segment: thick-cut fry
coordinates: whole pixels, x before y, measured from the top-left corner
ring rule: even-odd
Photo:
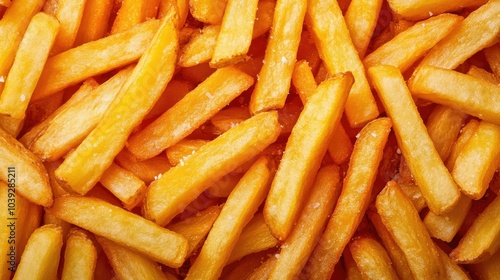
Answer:
[[[372,192],[373,185],[377,174],[377,170],[383,155],[384,147],[387,141],[391,126],[391,120],[387,118],[382,118],[373,121],[368,124],[361,130],[360,135],[354,146],[354,148],[338,202],[325,230],[311,257],[317,259],[314,261],[310,261],[308,267],[311,272],[310,279],[325,279],[332,276],[336,264],[339,260],[344,249],[354,234],[362,219],[369,204]]]
[[[146,160],[142,161],[138,161],[128,150],[124,149],[116,156],[115,160],[119,166],[133,173],[144,182],[149,185],[153,180],[159,179],[159,176],[169,170],[171,166],[167,157],[163,156],[159,156]]]
[[[397,183],[390,181],[377,197],[376,202],[376,208],[384,224],[391,233],[395,241],[404,253],[409,265],[415,279],[444,279],[445,272],[441,263],[440,257],[431,238],[412,203],[402,192]]]
[[[228,259],[227,264],[230,264],[236,261],[241,259],[245,256],[255,253],[263,251],[270,248],[274,247],[278,244],[278,240],[274,237],[266,224],[262,213],[257,213],[248,223],[242,231]]]
[[[230,256],[230,253],[234,247],[245,225],[250,221],[252,217],[266,197],[269,188],[273,173],[271,159],[264,157],[260,157],[242,178],[228,198],[214,224],[200,252],[195,261],[190,268],[186,279],[215,279],[219,277],[225,264]]]
[[[328,142],[331,137],[333,129],[339,121],[350,89],[353,82],[353,76],[349,73],[345,73],[328,80],[319,85],[314,94],[305,105],[288,139],[284,155],[280,163],[264,208],[264,216],[274,236],[283,241],[289,234],[303,204],[303,195],[312,183],[321,163],[319,159],[323,158],[328,146]]]
[[[457,140],[452,147],[451,151],[446,163],[448,170],[453,170],[456,160],[463,148],[470,139],[474,134],[476,130],[479,125],[479,121],[475,119],[471,119],[461,130],[460,134]]]
[[[491,69],[496,76],[496,77],[500,79],[500,43],[498,43],[488,48],[484,49],[484,54],[489,65]]]
[[[500,214],[500,196],[497,196],[475,220],[464,236],[460,241],[458,246],[450,253],[450,257],[457,263],[478,263],[487,259],[500,249],[500,219],[497,218]]]
[[[361,274],[363,279],[399,279],[392,265],[388,254],[382,245],[374,239],[370,237],[361,237],[353,240],[349,245],[349,249],[354,260]]]
[[[425,99],[440,104],[446,105],[492,123],[500,124],[500,86],[456,71],[429,66],[421,66],[415,72],[409,83],[409,87],[414,97]]]
[[[470,265],[468,266],[474,275],[480,279],[489,280],[493,280],[500,279],[500,270],[497,268],[500,267],[500,251],[498,251],[486,260],[479,263]]]
[[[63,265],[61,280],[83,279],[94,280],[94,272],[97,260],[97,251],[92,241],[86,232],[80,229],[74,228],[70,232],[67,240],[64,255],[64,267]]]
[[[218,24],[222,22],[227,0],[189,0],[190,11],[192,16],[199,21],[210,24]]]
[[[221,134],[241,122],[251,117],[251,115],[247,107],[232,107],[230,108],[221,110],[210,119],[210,122],[214,127],[216,134]]]
[[[159,154],[165,149],[171,146],[187,136],[230,102],[253,84],[253,78],[233,67],[227,67],[219,69],[156,120],[140,132],[136,134],[129,139],[127,148],[139,159],[146,159],[151,158]]]
[[[16,184],[16,191],[30,201],[36,204],[46,206],[50,206],[53,200],[48,175],[41,161],[14,138],[4,131],[0,129],[0,159],[0,170],[4,170],[0,175],[0,179],[5,182],[13,179]]]
[[[444,268],[446,274],[446,278],[444,279],[453,280],[469,280],[471,279],[469,275],[465,272],[463,268],[462,268],[447,255],[439,246],[435,246],[440,256],[441,262]]]
[[[167,157],[171,165],[174,166],[178,164],[184,164],[184,162],[187,158],[195,153],[201,147],[209,142],[209,140],[193,139],[185,139],[180,141],[174,145],[168,148],[166,152]]]
[[[426,123],[427,131],[434,145],[442,160],[445,161],[449,155],[453,144],[454,144],[463,125],[467,115],[461,112],[445,106],[438,105],[432,111]]]
[[[474,134],[464,146],[460,152],[456,160],[451,174],[463,193],[474,199],[480,199],[484,195],[495,172],[500,165],[500,126],[482,121],[481,120]]]
[[[315,181],[310,191],[309,197],[306,202],[297,223],[287,239],[281,246],[278,259],[268,279],[293,279],[298,277],[317,243],[328,217],[331,213],[335,205],[341,190],[341,180],[339,167],[335,165],[330,165],[320,169],[317,174]],[[309,273],[315,274],[314,270]]]
[[[346,250],[343,254],[344,265],[346,270],[346,279],[353,280],[363,280],[361,273],[357,266],[356,262],[354,260],[350,251],[351,250]]]
[[[145,216],[161,225],[165,225],[178,214],[183,211],[186,206],[214,182],[260,152],[277,139],[280,129],[276,112],[266,112],[257,115],[241,123],[199,149],[196,153],[186,160],[183,166],[177,165],[164,174],[150,185],[148,191],[144,205]],[[170,188],[173,184],[177,188]]]
[[[472,64],[467,73],[467,74],[473,77],[487,81],[494,84],[500,85],[500,76],[498,77],[494,74],[487,71]]]
[[[125,145],[126,140],[134,127],[139,124],[161,94],[172,76],[174,71],[178,47],[177,34],[173,21],[169,18],[164,18],[162,24],[145,53],[141,58],[131,74],[121,88],[116,97],[97,126],[85,139],[71,155],[70,154],[56,171],[57,178],[78,194],[84,194],[92,188],[107,167],[112,163],[113,159]]]
[[[123,204],[125,209],[131,210],[137,206],[143,199],[146,193],[147,188],[144,182],[137,177],[131,172],[124,169],[113,163],[106,170],[103,174],[100,180],[101,184],[118,198]]]
[[[56,198],[52,207],[44,209],[48,212],[68,222],[118,243],[119,244],[140,252],[168,266],[179,267],[184,261],[188,247],[188,243],[185,238],[178,234],[163,228],[139,216],[129,212],[121,208],[110,204],[99,199],[89,197],[69,196]],[[158,250],[158,244],[163,244],[162,250]]]
[[[121,3],[121,7],[117,14],[112,26],[111,30],[111,34],[113,34],[124,31],[130,28],[135,25],[140,23],[148,19],[155,18],[159,5],[160,0],[122,0]]]
[[[100,236],[95,236],[104,251],[114,271],[120,279],[128,280],[137,279],[143,279],[160,280],[167,279],[163,273],[160,266],[155,262],[148,258],[148,257],[133,251],[112,241]]]
[[[274,14],[273,23],[266,49],[263,65],[259,74],[250,102],[249,107],[252,114],[272,109],[278,109],[283,107],[290,87],[290,83],[302,31],[304,17],[306,12],[307,0],[281,0],[276,3]]]
[[[51,225],[45,225],[34,231],[29,240],[13,279],[19,280],[26,279],[37,279],[41,280],[48,279],[56,279],[60,256],[60,253],[63,242],[62,231],[59,226]]]
[[[485,47],[489,46],[497,40],[500,30],[500,17],[497,16],[500,14],[500,0],[490,0],[467,16],[454,30],[434,47],[429,52],[421,62],[420,65],[430,65],[442,68],[453,69],[462,63],[468,58]],[[479,0],[480,3],[485,1]],[[459,0],[454,3],[459,3]]]
[[[476,7],[481,5],[487,2],[487,0],[457,0],[450,2],[451,1],[441,0],[430,1],[422,0],[389,0],[388,2],[390,6],[396,13],[404,18],[412,20],[419,20],[428,18],[441,13],[459,10],[465,7]]]
[[[264,34],[271,28],[273,21],[273,17],[274,13],[275,5],[276,4],[274,0],[258,0],[258,8],[256,13],[255,22],[253,27],[252,38],[254,39]]]
[[[178,65],[182,67],[189,67],[193,66],[210,61],[211,57],[213,56],[214,50],[217,40],[218,35],[220,32],[220,25],[207,25],[201,29],[193,35],[189,42],[181,48],[179,56]]]
[[[88,78],[126,65],[138,59],[145,51],[158,28],[159,24],[159,20],[150,20],[123,32],[81,45],[48,59],[32,98],[33,101],[40,100],[45,98],[67,87],[78,83]],[[99,58],[89,63],[85,58]]]
[[[349,5],[347,12],[345,14],[345,22],[350,34],[352,42],[357,51],[361,60],[364,56],[374,32],[381,7],[383,1],[379,0],[353,0]]]
[[[371,67],[368,71],[371,80],[381,99],[386,111],[394,123],[394,129],[397,140],[402,153],[409,166],[410,170],[424,197],[431,211],[437,214],[441,214],[450,210],[459,198],[460,192],[438,154],[428,134],[404,80],[399,70],[393,66],[387,66],[384,65]]]
[[[13,63],[6,80],[4,89],[0,97],[0,114],[5,114],[16,119],[24,119],[25,112],[49,54],[50,49],[59,28],[59,22],[53,17],[44,13],[37,13],[33,18],[26,30],[25,35],[21,41]]]
[[[319,52],[330,75],[340,72],[352,71],[355,80],[345,106],[347,119],[352,127],[358,127],[362,126],[379,115],[379,112],[365,75],[365,71],[362,63],[352,42],[341,11],[337,2],[333,0],[312,0],[308,2],[306,23],[316,42]]]
[[[451,14],[442,14],[417,23],[406,30],[398,34],[392,39],[365,57],[363,61],[366,68],[380,64],[391,65],[399,68],[402,73],[408,69],[431,48],[448,34],[453,31],[456,26],[462,22],[463,18],[459,16]]]
[[[114,0],[87,0],[86,2],[81,21],[75,41],[75,45],[78,46],[85,43],[100,39],[105,36],[108,26],[108,22],[111,15],[111,9],[112,11]]]
[[[51,51],[51,55],[56,55],[69,49],[73,47],[81,21],[83,14],[85,6],[86,0],[59,0],[58,2],[57,9],[55,15],[60,24],[60,28],[55,39],[53,47]]]

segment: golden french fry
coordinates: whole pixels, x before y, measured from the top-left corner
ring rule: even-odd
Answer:
[[[269,250],[258,253],[249,255],[245,257],[233,265],[229,265],[225,267],[221,276],[221,279],[228,280],[232,280],[247,279],[253,272],[256,269],[262,264],[262,262],[269,253],[268,252]]]
[[[488,48],[484,49],[484,53],[487,61],[494,74],[495,74],[497,78],[500,78],[500,43],[498,43]]]
[[[388,138],[392,123],[390,119],[386,118],[382,118],[373,121],[366,125],[361,131],[358,140],[356,141],[340,196],[326,228],[322,235],[311,256],[314,261],[310,260],[308,267],[311,272],[310,279],[322,279],[330,277],[333,273],[335,266],[339,260],[344,249],[354,234],[362,219],[370,201],[373,186],[379,165],[383,155],[383,150]]]
[[[143,181],[148,185],[153,181],[160,178],[159,176],[169,170],[171,166],[167,157],[163,156],[159,156],[146,160],[142,161],[138,161],[127,149],[123,149],[115,158],[118,165],[127,170],[131,172]]]
[[[131,172],[124,169],[120,167],[113,162],[104,172],[100,180],[101,184],[120,200],[123,204],[125,209],[129,210],[129,211],[136,207],[140,203],[141,203],[146,194],[147,188],[144,182],[137,177]]]
[[[185,24],[186,20],[189,13],[189,0],[178,0],[174,1],[166,0],[160,0],[157,18],[162,18],[169,15],[172,11],[172,5],[176,4],[175,10],[178,15],[179,19],[177,26],[181,27],[186,25]]]
[[[279,257],[279,253],[274,255],[270,255],[264,262],[261,262],[261,265],[254,270],[247,278],[247,280],[259,280],[268,279],[269,276],[276,262]]]
[[[432,111],[428,118],[426,125],[427,131],[438,153],[443,161],[445,162],[451,151],[453,143],[454,144],[463,125],[467,115],[461,112],[446,106],[438,105]]]
[[[81,21],[83,14],[85,6],[86,0],[59,0],[58,3],[57,8],[55,12],[55,16],[60,24],[60,28],[55,39],[54,44],[51,50],[51,56],[56,55],[69,49],[73,47]]]
[[[299,117],[296,124],[293,128],[285,149],[287,151],[283,156],[272,184],[264,209],[264,216],[274,236],[281,240],[285,240],[298,216],[299,210],[303,204],[303,194],[312,184],[321,163],[318,159],[323,158],[328,146],[328,142],[331,137],[333,129],[339,120],[350,89],[353,82],[353,76],[349,73],[344,73],[326,81],[319,85],[314,95],[309,99]]]
[[[113,0],[87,0],[86,2],[81,21],[75,41],[75,46],[78,46],[88,42],[94,41],[100,39],[105,36],[107,29],[109,20],[113,6]]]
[[[149,1],[145,0],[122,0],[120,8],[113,23],[111,30],[111,34],[113,34],[124,31],[130,28],[135,25],[140,23],[148,19],[155,18],[159,5],[160,0],[153,0]]]
[[[184,164],[185,160],[196,152],[201,147],[209,142],[209,140],[193,139],[183,139],[167,149],[166,152],[167,157],[171,165],[174,166],[178,164]]]
[[[80,229],[74,228],[68,234],[64,255],[64,264],[61,277],[62,280],[79,279],[87,279],[89,280],[94,279],[94,275],[97,259],[97,251],[92,241],[86,232]]]
[[[441,261],[443,266],[446,273],[446,275],[445,279],[454,280],[470,280],[470,279],[469,275],[465,272],[463,268],[462,268],[447,255],[439,246],[435,246],[440,256]]]
[[[217,134],[221,134],[241,122],[251,117],[249,110],[245,107],[232,107],[230,108],[221,110],[210,119],[210,124],[212,124]],[[283,134],[283,129],[282,132]]]
[[[197,32],[192,37],[190,41],[181,48],[178,61],[178,65],[182,67],[189,67],[197,65],[203,63],[209,62],[213,55],[215,46],[217,41],[217,37],[220,32],[221,25],[207,25]]]
[[[352,240],[349,246],[349,249],[356,264],[361,274],[363,279],[399,279],[392,265],[388,254],[382,245],[374,239],[370,237],[362,237]]]
[[[168,83],[166,88],[163,93],[153,107],[143,119],[146,120],[159,117],[163,113],[174,105],[184,97],[188,93],[195,87],[192,84],[186,81],[180,80],[174,78]]]
[[[316,45],[327,69],[329,74],[333,75],[339,72],[351,71],[355,80],[345,106],[346,114],[348,120],[351,126],[356,127],[362,126],[379,115],[379,112],[365,75],[365,71],[362,63],[352,42],[340,8],[336,0],[312,0],[308,2],[306,22],[308,29],[315,39]]]
[[[431,211],[437,214],[441,214],[450,210],[457,201],[460,195],[459,190],[438,154],[428,134],[404,80],[399,70],[393,66],[380,65],[369,68],[368,72],[372,82],[379,95],[388,115],[390,116],[394,124],[394,130],[399,146],[404,157],[407,162],[412,174],[422,193]]]
[[[350,34],[352,42],[358,53],[361,60],[364,56],[376,27],[377,21],[382,4],[383,1],[379,0],[352,0],[345,14],[345,22]]]
[[[217,24],[222,21],[226,5],[227,0],[189,0],[189,4],[190,10],[192,16],[199,21],[210,24]]]
[[[350,251],[351,250],[345,250],[344,254],[343,255],[344,261],[344,265],[346,269],[346,277],[347,279],[358,280],[363,280],[361,273],[361,272],[357,266],[356,262],[354,260]]]
[[[400,0],[389,0],[388,2],[390,6],[396,13],[404,18],[415,20],[425,19],[445,12],[456,11],[461,9],[465,7],[476,7],[481,5],[487,2],[486,0],[459,0],[451,2],[444,0],[431,1],[419,0],[412,0],[408,1]]]
[[[397,183],[390,181],[386,186],[378,195],[376,199],[376,207],[384,225],[387,227],[395,241],[401,249],[406,257],[406,259],[415,279],[441,279],[446,275],[439,255],[434,244],[411,201],[402,192]]]
[[[456,141],[453,145],[449,156],[446,163],[448,170],[453,170],[456,160],[458,156],[463,148],[473,135],[475,132],[479,124],[479,121],[475,119],[471,119],[461,130],[460,134]]]
[[[491,280],[499,279],[500,275],[500,270],[498,270],[498,268],[500,264],[500,251],[498,251],[493,255],[491,256],[486,260],[476,264],[472,264],[468,266],[470,269],[473,275],[474,275],[480,279]]]
[[[53,206],[44,210],[68,222],[134,250],[144,254],[155,260],[168,266],[177,267],[181,266],[184,261],[188,247],[188,243],[185,238],[176,233],[161,227],[139,216],[99,199],[89,197],[69,196],[63,196],[55,199]],[[158,244],[164,244],[163,250],[158,250]]]
[[[260,152],[266,147],[277,139],[280,129],[276,112],[266,112],[257,115],[241,123],[199,149],[196,153],[186,160],[183,166],[177,165],[164,174],[149,186],[144,205],[145,216],[161,225],[165,225],[178,214],[183,211],[185,207],[214,182]],[[177,188],[169,188],[173,183]],[[191,176],[196,172],[197,176]]]
[[[500,78],[499,78],[494,74],[487,71],[472,64],[467,73],[467,74],[473,77],[487,81],[494,84],[500,85]]]

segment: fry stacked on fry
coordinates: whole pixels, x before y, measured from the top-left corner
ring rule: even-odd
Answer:
[[[500,0],[295,0],[0,0],[0,267],[0,279],[470,279],[500,279]]]

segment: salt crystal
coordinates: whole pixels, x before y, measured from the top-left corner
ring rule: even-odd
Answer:
[[[4,76],[0,76],[0,83],[4,83],[5,81],[5,77]]]
[[[319,201],[318,203],[317,201],[313,206],[314,209],[317,209],[320,205]]]
[[[183,166],[184,166],[184,161],[182,158],[179,162],[180,165]]]
[[[280,256],[280,254],[275,254],[275,257],[278,259]]]
[[[206,92],[205,94],[209,99],[213,99],[214,97],[210,92]]]
[[[357,140],[360,136],[360,133],[359,133],[355,136],[356,138]]]
[[[431,11],[429,11],[429,16],[433,16],[433,12]]]
[[[397,154],[401,154],[401,151],[398,147],[396,151]]]
[[[21,94],[20,97],[21,102],[23,102],[27,99],[26,98],[25,94]]]
[[[287,58],[284,56],[282,56],[281,61],[281,62],[285,64],[286,63],[288,62]]]
[[[372,132],[371,135],[372,137],[376,137],[378,135],[374,132]]]

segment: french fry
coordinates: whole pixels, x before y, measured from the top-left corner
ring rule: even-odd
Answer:
[[[88,42],[94,41],[100,39],[105,36],[108,26],[108,22],[111,15],[111,10],[112,10],[114,1],[110,0],[100,1],[102,0],[87,0],[86,2],[81,21],[80,26],[78,30],[74,45],[78,46]]]
[[[342,191],[327,226],[313,252],[307,268],[311,271],[310,279],[321,279],[330,277],[333,273],[335,266],[340,259],[342,252],[354,234],[362,219],[370,201],[372,189],[377,173],[376,171],[382,158],[384,147],[387,141],[391,126],[391,120],[387,118],[382,118],[371,122],[362,129],[359,137],[354,146],[354,150],[350,160],[349,167],[343,183]]]
[[[259,280],[268,279],[271,272],[276,262],[280,255],[279,254],[275,254],[270,256],[257,268],[247,277],[247,280]]]
[[[435,1],[430,2],[422,0],[413,0],[409,1],[395,0],[389,0],[388,2],[390,6],[396,13],[404,18],[412,20],[419,20],[428,18],[445,12],[456,11],[461,9],[465,7],[476,7],[481,5],[487,2],[486,0],[461,0],[455,1],[451,3],[447,1],[443,0]]]
[[[278,259],[268,279],[293,279],[298,277],[312,252],[325,226],[326,222],[334,207],[339,196],[342,184],[341,180],[339,167],[335,165],[330,165],[320,169],[317,174],[316,178],[310,191],[309,197],[306,202],[297,223],[287,239],[281,246]]]
[[[344,73],[324,82],[318,86],[315,93],[305,105],[287,141],[286,151],[281,160],[264,208],[264,216],[274,236],[281,240],[285,240],[298,216],[299,210],[303,204],[303,194],[312,184],[321,163],[318,159],[323,158],[328,146],[328,141],[331,137],[333,129],[339,120],[350,89],[353,82],[353,76],[349,73]]]
[[[467,231],[460,241],[457,247],[449,254],[453,261],[460,263],[478,263],[487,259],[500,249],[500,222],[497,218],[500,213],[500,196],[497,196],[475,220],[472,225]]]
[[[467,73],[467,74],[473,77],[487,81],[494,84],[500,85],[500,78],[499,78],[494,74],[487,71],[483,69],[473,65],[472,64]]]
[[[346,114],[349,124],[353,127],[360,127],[379,115],[378,109],[366,78],[364,68],[352,42],[341,11],[337,2],[332,0],[313,0],[308,2],[306,22],[308,29],[315,39],[316,45],[326,68],[331,76],[339,72],[352,71],[355,80],[345,106]]]
[[[167,84],[167,86],[165,90],[153,107],[143,119],[146,120],[159,117],[163,113],[174,105],[179,101],[189,92],[195,87],[192,84],[186,81],[174,79]]]
[[[266,33],[270,29],[272,25],[275,6],[275,1],[271,0],[259,0],[258,3],[258,8],[256,13],[255,22],[253,28],[252,38],[254,39]]]
[[[497,252],[486,260],[476,264],[469,265],[469,267],[472,273],[480,279],[491,280],[498,279],[500,276],[500,272],[498,268],[500,264],[500,251],[497,251]]]
[[[74,228],[70,231],[67,241],[64,254],[64,262],[61,279],[63,280],[78,279],[94,279],[94,275],[97,259],[97,251],[92,241],[86,232],[80,229]]]
[[[214,183],[214,184],[207,189],[207,194],[216,197],[223,197],[227,198],[233,190],[239,181],[241,179],[242,175],[235,172],[232,172],[227,174]]]
[[[491,0],[471,13],[447,36],[432,48],[419,65],[429,65],[449,69],[453,69],[477,52],[484,48],[493,44],[497,39],[500,29],[500,20],[497,15],[500,13],[500,1],[496,0]],[[479,0],[480,3],[485,1]],[[454,3],[459,3],[459,0]]]
[[[55,18],[56,17],[60,24],[60,28],[55,39],[54,44],[51,51],[51,56],[56,55],[69,49],[73,47],[81,21],[84,11],[86,0],[59,0],[55,14]]]
[[[162,93],[173,74],[178,47],[177,34],[174,24],[170,18],[164,18],[162,24],[145,53],[141,58],[131,74],[125,82],[107,111],[96,127],[83,141],[74,152],[69,155],[56,171],[59,181],[75,192],[82,194],[88,192],[99,179],[106,168],[112,163],[113,159],[125,145],[126,140],[134,127],[138,125]]]
[[[161,225],[165,225],[178,214],[183,211],[185,207],[214,182],[260,152],[266,147],[277,139],[280,130],[276,112],[266,112],[257,115],[241,123],[199,149],[196,153],[186,160],[184,166],[178,165],[166,172],[149,186],[144,205],[145,217]],[[197,176],[191,176],[192,172],[196,172]],[[169,188],[173,183],[177,188]]]
[[[303,0],[296,1],[286,0],[281,0],[276,3],[273,21],[266,49],[263,65],[259,74],[250,102],[249,107],[252,114],[273,109],[278,109],[283,107],[290,87],[290,83],[301,35],[304,17],[306,12],[307,1]],[[286,48],[281,47],[285,44]]]
[[[115,157],[115,159],[118,165],[134,174],[148,185],[153,181],[157,179],[162,174],[169,170],[171,166],[167,157],[163,156],[159,156],[146,160],[142,161],[138,161],[128,150],[124,149]]]
[[[345,22],[350,34],[352,42],[357,51],[360,58],[364,57],[374,31],[376,27],[377,21],[382,4],[383,1],[379,0],[352,0],[345,14]]]
[[[155,262],[145,256],[131,250],[112,241],[100,236],[95,237],[103,249],[116,275],[121,279],[167,279],[163,273],[160,266]]]
[[[218,24],[222,22],[223,16],[225,11],[226,5],[227,0],[189,0],[189,4],[191,15],[196,19],[201,22],[211,24]]]
[[[446,273],[446,279],[453,280],[469,280],[470,278],[468,274],[456,263],[438,246],[435,246],[440,256],[441,261],[443,266]]]
[[[485,81],[456,71],[429,66],[421,66],[414,72],[414,76],[410,79],[409,87],[414,97],[420,98],[451,107],[492,123],[500,124],[500,95],[498,95],[500,86]]]
[[[214,49],[216,44],[218,35],[219,35],[221,26],[219,25],[207,25],[193,35],[190,41],[186,45],[182,46],[179,56],[178,65],[182,67],[189,67],[197,65],[202,63],[209,62],[214,53]]]
[[[172,231],[180,234],[186,238],[189,245],[187,253],[187,256],[191,256],[203,243],[202,243],[211,229],[213,224],[217,218],[220,213],[221,209],[219,206],[211,206],[204,210],[199,212],[195,215],[177,223],[173,224],[169,224],[166,228]]]
[[[155,18],[158,8],[160,0],[122,0],[121,3],[121,7],[117,14],[112,26],[110,34],[113,34],[121,32],[126,30],[137,24],[138,24],[148,19]]]
[[[479,124],[479,121],[475,119],[471,119],[461,130],[460,134],[456,141],[453,145],[449,156],[446,163],[448,170],[453,170],[456,160],[458,156],[463,148],[473,135],[475,132]]]
[[[179,164],[184,164],[184,160],[185,160],[190,156],[195,153],[201,147],[209,142],[208,140],[194,139],[183,139],[174,145],[170,147],[166,150],[166,154],[169,161],[172,166]]]
[[[262,213],[258,213],[254,215],[254,216],[243,229],[228,259],[227,264],[230,264],[236,261],[241,259],[250,254],[264,251],[267,249],[275,247],[278,243],[278,241],[272,234],[264,220]]]
[[[445,161],[449,155],[453,144],[456,140],[466,118],[466,114],[448,107],[440,105],[437,105],[432,111],[427,121],[426,125],[427,131],[438,153],[443,161]]]
[[[481,121],[474,133],[464,146],[457,157],[451,174],[463,193],[474,199],[479,199],[484,195],[495,172],[500,164],[500,126],[482,121]]]
[[[190,268],[188,273],[186,279],[214,279],[219,277],[242,230],[252,217],[266,197],[271,181],[273,173],[271,169],[272,162],[269,158],[260,157],[242,178],[228,198],[208,235],[200,252],[195,261]]]
[[[185,259],[188,246],[186,239],[180,235],[157,225],[139,216],[129,212],[121,208],[110,204],[99,199],[89,197],[69,196],[56,198],[52,207],[44,209],[48,212],[70,223],[111,240],[121,245],[129,248],[146,255],[155,260],[171,267],[179,267]],[[158,250],[158,244],[164,244],[163,250]]]
[[[219,69],[156,120],[137,134],[133,135],[128,141],[128,150],[132,152],[140,160],[151,158],[159,154],[165,149],[171,146],[187,136],[230,102],[253,84],[253,78],[233,67],[228,67]]]
[[[251,115],[247,107],[232,107],[230,108],[221,110],[210,119],[210,123],[214,126],[215,130],[221,134],[241,122],[251,117]],[[282,132],[283,134],[283,129]]]
[[[403,194],[397,183],[391,180],[379,194],[376,199],[376,207],[384,225],[385,225],[404,254],[415,279],[442,279],[445,275],[439,254],[418,214],[410,200]]]
[[[125,209],[129,210],[129,211],[136,207],[140,203],[141,203],[146,194],[147,188],[144,182],[137,177],[131,172],[124,169],[113,163],[106,170],[103,174],[100,180],[101,184],[118,198],[123,204]]]
[[[486,49],[483,51],[487,61],[491,69],[498,79],[499,77],[500,79],[500,44],[498,43]]]
[[[258,268],[269,253],[268,252],[269,250],[249,255],[245,257],[233,265],[229,265],[225,267],[221,276],[221,279],[228,280],[232,280],[247,279],[251,275],[254,270]]]
[[[61,247],[63,243],[62,236],[62,231],[59,226],[51,225],[45,225],[34,231],[29,240],[13,279],[57,279],[57,270],[59,263]]]
[[[358,280],[362,280],[363,279],[361,273],[361,272],[357,266],[356,262],[354,260],[350,251],[351,250],[346,250],[343,255],[344,259],[344,265],[346,268],[346,279]]]
[[[138,59],[145,51],[158,28],[159,24],[159,20],[150,20],[123,32],[84,44],[80,46],[59,54],[48,59],[32,97],[33,101],[44,99],[69,86],[74,85],[90,77],[101,74],[126,65]],[[81,60],[87,57],[105,57],[105,59],[97,60],[90,64]]]
[[[189,13],[189,0],[178,0],[174,1],[168,0],[160,0],[157,18],[162,18],[166,16],[171,13],[172,7],[171,5],[174,4],[176,5],[176,11],[178,15],[179,19],[177,26],[181,27],[185,25],[186,20]]]
[[[0,179],[5,182],[14,181],[16,185],[16,191],[30,201],[36,204],[46,206],[50,206],[53,200],[52,193],[47,173],[41,161],[14,138],[0,129],[0,159],[0,169],[10,171],[1,173]]]
[[[398,34],[388,42],[379,47],[363,59],[363,63],[366,68],[380,64],[391,65],[399,68],[401,72],[405,72],[420,58],[430,49],[438,43],[442,39],[451,32],[462,22],[463,18],[459,16],[451,14],[442,14],[423,21],[418,22],[404,31]]]
[[[360,237],[352,241],[349,246],[349,249],[356,264],[364,280],[365,279],[399,279],[392,265],[388,254],[382,245],[374,239],[370,237]]]
[[[368,73],[374,86],[378,93],[385,108],[387,113],[391,118],[394,124],[394,129],[398,144],[405,159],[408,163],[410,170],[424,197],[429,208],[436,214],[441,214],[450,210],[460,197],[460,191],[439,156],[428,134],[404,80],[399,70],[393,66],[387,66],[383,65],[369,68]],[[405,107],[405,111],[400,109]],[[392,94],[395,92],[399,94]]]
[[[53,17],[44,13],[38,13],[32,19],[26,30],[25,35],[21,41],[13,63],[6,80],[4,89],[0,97],[0,113],[5,114],[16,119],[24,119],[27,107],[49,54],[50,49],[59,28],[59,22]]]

